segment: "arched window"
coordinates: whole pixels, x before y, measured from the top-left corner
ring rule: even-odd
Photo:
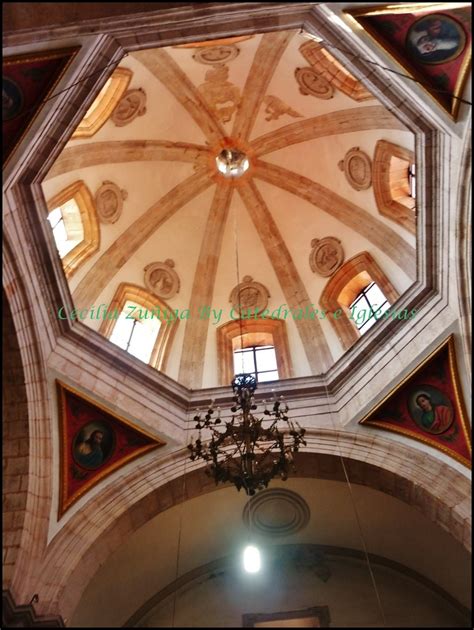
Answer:
[[[415,197],[415,165],[413,152],[400,146],[384,140],[379,140],[376,145],[373,163],[373,171],[372,176],[375,198],[379,212],[383,215],[397,222],[411,232],[416,234]]]
[[[348,349],[375,323],[374,310],[377,318],[381,315],[398,299],[399,295],[371,255],[367,252],[362,252],[344,263],[331,278],[326,285],[321,296],[320,304],[327,313],[327,317],[335,329],[344,349]]]
[[[325,78],[337,89],[341,91],[355,101],[364,101],[374,99],[373,95],[365,89],[363,85],[354,77],[319,43],[312,41],[307,41],[299,47],[299,50],[308,63],[312,66],[317,73]]]
[[[276,319],[258,319],[254,320],[237,320],[229,322],[219,327],[217,331],[219,366],[219,377],[222,385],[229,385],[235,374],[244,372],[254,374],[259,382],[263,382],[292,377],[292,370],[284,321]]]
[[[126,91],[132,76],[132,72],[125,68],[118,68],[106,82],[93,102],[87,111],[84,117],[73,134],[72,139],[92,137],[102,127],[111,115],[120,100]]]
[[[165,370],[172,340],[174,336],[178,322],[176,311],[159,298],[140,286],[132,284],[121,283],[118,288],[113,299],[108,308],[107,315],[100,328],[99,332],[123,349],[144,362],[161,371]]]
[[[98,249],[100,244],[100,235],[96,211],[91,193],[83,181],[78,181],[72,184],[48,201],[48,218],[65,273],[68,278],[76,271],[78,267]]]

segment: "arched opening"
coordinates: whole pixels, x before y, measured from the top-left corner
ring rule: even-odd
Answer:
[[[376,145],[373,163],[373,181],[374,193],[378,209],[381,214],[400,224],[412,233],[416,235],[416,183],[415,160],[413,152],[393,143],[383,140],[379,140]]]
[[[139,359],[161,371],[165,371],[168,358],[178,322],[178,318],[172,308],[162,300],[145,289],[133,284],[121,283],[118,288],[102,322],[99,332],[123,349]]]
[[[399,295],[382,270],[371,255],[367,252],[362,252],[344,263],[326,284],[319,302],[329,315],[329,320],[334,327],[344,348],[349,349],[360,337],[365,331],[360,329],[365,323],[365,328],[370,327],[381,317],[388,307],[398,299]],[[372,309],[366,294],[370,292],[369,299],[373,296],[375,313]]]
[[[99,227],[96,210],[91,193],[83,181],[77,181],[64,189],[48,201],[48,218],[67,279],[71,277],[83,263],[99,249],[100,241]]]
[[[217,330],[217,338],[219,369],[219,382],[223,385],[229,385],[235,373],[245,372],[248,368],[250,373],[261,373],[260,381],[288,378],[292,377],[292,368],[287,335],[284,321],[276,319],[258,319],[254,320],[235,320],[220,326]]]

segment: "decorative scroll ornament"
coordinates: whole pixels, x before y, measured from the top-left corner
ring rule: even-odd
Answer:
[[[151,263],[144,268],[145,274],[144,279],[145,285],[149,291],[163,299],[169,299],[173,297],[179,292],[180,286],[180,280],[174,268],[175,264],[173,260],[168,259],[163,263],[159,262]]]
[[[237,285],[232,291],[229,300],[232,304],[235,311],[241,314],[243,310],[251,309],[253,313],[257,314],[264,310],[267,306],[270,295],[267,289],[263,284],[253,281],[252,276],[244,276],[243,282]]]
[[[124,126],[132,122],[136,117],[144,115],[146,112],[146,93],[142,88],[136,89],[128,90],[121,99],[112,114],[111,118],[115,125],[119,127]]]
[[[237,57],[240,51],[235,45],[219,45],[203,48],[198,50],[193,54],[193,58],[196,62],[208,65],[223,64],[230,62]]]
[[[128,193],[113,182],[105,180],[95,194],[95,204],[97,213],[99,218],[102,223],[115,223],[120,217],[122,210],[124,200],[127,199]]]
[[[349,184],[356,190],[361,190],[368,189],[372,183],[372,166],[370,157],[358,147],[352,147],[346,154],[343,160],[338,162],[338,166],[341,171],[343,171]]]
[[[312,68],[307,67],[303,68],[297,68],[295,72],[295,76],[299,86],[301,94],[306,95],[311,95],[321,99],[329,99],[333,97],[334,93],[334,89],[327,79],[317,73]]]
[[[218,64],[206,72],[205,77],[205,82],[198,87],[198,90],[220,121],[220,122],[225,123],[230,121],[240,102],[240,89],[228,81],[229,70],[226,65]]]
[[[282,101],[282,100],[277,97],[272,95],[269,95],[264,98],[264,102],[266,106],[265,113],[269,115],[265,117],[265,121],[276,120],[281,116],[286,114],[292,117],[304,117]]]
[[[324,277],[332,276],[342,264],[344,260],[344,254],[340,240],[334,237],[326,237],[320,240],[315,238],[311,242],[312,249],[310,254],[309,261],[312,271]]]

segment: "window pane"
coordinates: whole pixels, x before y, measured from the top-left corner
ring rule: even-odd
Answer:
[[[258,381],[261,382],[265,382],[279,379],[278,371],[276,369],[275,371],[259,373],[258,376]]]
[[[137,320],[137,323],[134,328],[128,352],[139,359],[147,363],[150,359],[153,349],[155,339],[145,324]]]
[[[257,371],[277,370],[277,364],[276,359],[275,350],[272,346],[271,348],[262,349],[256,348],[256,355]]]
[[[64,222],[61,217],[61,220],[57,223],[53,229],[53,233],[58,250],[61,251],[63,247],[67,240],[67,234]]]
[[[62,220],[62,217],[61,210],[58,206],[58,208],[53,209],[49,214],[47,218],[50,223],[52,228],[54,229],[58,222]]]
[[[133,324],[133,319],[126,319],[127,312],[122,312],[117,320],[112,333],[110,337],[110,341],[111,341],[120,347],[126,349],[130,336]]]
[[[379,306],[387,301],[387,299],[380,289],[377,284],[373,283],[371,287],[367,290],[366,295],[372,307]]]
[[[236,351],[234,354],[234,370],[236,374],[241,373],[250,373],[255,372],[255,368],[253,354],[252,350],[242,351]]]

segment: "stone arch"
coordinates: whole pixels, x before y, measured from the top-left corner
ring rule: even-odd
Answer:
[[[47,533],[51,500],[51,462],[52,456],[50,426],[50,409],[41,336],[38,331],[38,322],[34,322],[39,305],[28,296],[28,288],[19,269],[19,263],[13,255],[8,236],[6,236],[4,246],[4,292],[18,344],[19,354],[18,358],[21,362],[26,407],[21,407],[27,418],[23,439],[28,439],[28,464],[27,475],[23,472],[21,482],[26,489],[25,514],[29,516],[29,523],[22,529],[18,548],[9,578],[9,589],[12,596],[19,602],[30,601],[37,588],[37,577],[36,570],[47,546]]]
[[[45,588],[42,594],[43,607],[38,611],[42,614],[59,614],[69,619],[85,588],[96,571],[127,537],[159,513],[186,500],[216,490],[214,482],[205,475],[202,468],[195,468],[184,475],[188,453],[186,448],[180,454],[163,459],[159,468],[154,460],[139,464],[127,475],[119,479],[94,497],[70,518],[63,528],[51,542],[43,562],[42,577]],[[368,486],[391,495],[418,509],[428,518],[449,532],[460,542],[469,548],[471,526],[469,500],[470,484],[466,477],[432,455],[378,436],[326,430],[309,431],[307,451],[298,455],[296,476],[344,481],[345,477],[340,460],[342,455],[351,482]]]
[[[3,570],[3,588],[9,588],[20,546],[22,532],[24,524],[27,494],[29,445],[28,440],[28,411],[25,379],[19,346],[12,315],[5,292],[3,291],[2,299],[3,313],[3,388],[2,421],[3,445],[2,455],[3,471],[3,550],[4,563]]]

